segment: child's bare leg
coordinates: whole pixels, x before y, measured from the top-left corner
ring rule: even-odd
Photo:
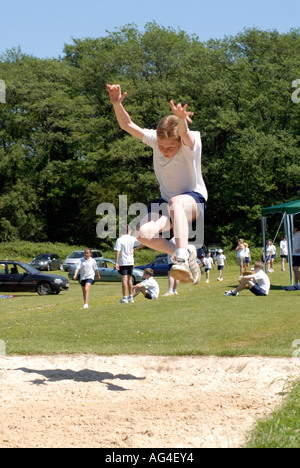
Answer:
[[[177,195],[179,196],[172,197],[169,202],[169,210],[172,221],[176,246],[176,259],[187,263],[187,265],[174,265],[171,270],[172,277],[182,282],[192,282],[197,285],[200,281],[201,275],[200,269],[196,261],[197,257],[197,253],[194,246],[188,244],[189,234],[189,223],[197,218],[198,212],[198,207],[194,198],[188,195]],[[188,267],[186,271],[186,266]]]
[[[236,289],[237,292],[239,292],[247,288],[251,289],[254,285],[255,283],[252,281],[247,279],[247,277],[242,277],[244,278],[241,278],[239,286]]]
[[[169,204],[170,215],[172,220],[173,227],[176,246],[177,249],[183,249],[187,250],[188,246],[189,230],[189,222],[193,221],[197,216],[197,205],[195,200],[191,196],[187,195],[179,195],[170,199]]]
[[[166,253],[173,255],[175,250],[174,244],[160,235],[163,232],[169,231],[171,227],[170,221],[167,217],[158,215],[157,213],[150,213],[141,221],[137,227],[136,234],[137,239],[141,244],[158,251]]]

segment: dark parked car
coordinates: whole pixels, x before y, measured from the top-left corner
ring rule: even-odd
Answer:
[[[168,258],[167,254],[159,254],[154,260],[154,261],[146,265],[137,266],[136,268],[140,269],[141,270],[146,270],[144,269],[149,268],[153,269],[155,277],[156,276],[167,276],[170,268],[170,264],[168,262]]]
[[[39,270],[44,270],[48,271],[55,270],[61,270],[62,268],[62,261],[57,254],[49,253],[43,253],[45,254],[40,254],[35,257],[34,260],[29,263],[31,266]]]
[[[67,278],[56,275],[42,273],[31,266],[23,262],[6,260],[4,261],[0,260],[0,292],[37,292],[40,296],[51,294],[58,294],[62,291],[68,290],[69,286],[69,282]]]
[[[137,266],[136,268],[143,270],[147,268],[149,268],[153,269],[155,277],[156,276],[167,276],[170,269],[172,265],[168,263],[168,255],[166,254],[159,254],[159,255],[155,257],[154,261],[146,265]],[[197,257],[200,259],[205,256],[207,250],[205,245],[201,248],[197,248]]]

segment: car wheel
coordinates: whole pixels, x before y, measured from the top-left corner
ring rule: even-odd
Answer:
[[[137,283],[135,276],[132,275],[132,279],[133,285],[136,285]]]
[[[41,283],[39,283],[37,287],[37,293],[41,296],[43,296],[51,294],[51,287],[49,283],[43,282]]]

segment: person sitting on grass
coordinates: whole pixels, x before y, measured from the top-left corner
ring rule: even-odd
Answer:
[[[141,292],[147,300],[148,299],[158,299],[159,293],[159,286],[155,279],[153,278],[154,272],[151,268],[146,268],[143,275],[144,281],[135,286],[133,292],[133,297],[135,297]]]
[[[260,261],[256,261],[254,265],[255,273],[249,272],[245,273],[244,275],[240,276],[239,281],[240,282],[239,286],[234,289],[230,291],[226,291],[223,295],[230,296],[237,296],[243,290],[247,288],[256,296],[266,296],[269,294],[270,286],[270,281],[268,275],[263,271],[264,263]]]

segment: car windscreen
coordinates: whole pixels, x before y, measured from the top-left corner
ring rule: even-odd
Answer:
[[[40,272],[31,266],[22,262],[21,261],[19,265],[21,265],[24,270],[31,274],[40,274]],[[24,273],[23,271],[22,273]]]
[[[50,259],[50,256],[46,254],[40,254],[36,256],[35,259],[36,260],[46,260]]]
[[[82,251],[80,252],[74,252],[67,258],[70,258],[79,259],[84,257],[84,252]]]

